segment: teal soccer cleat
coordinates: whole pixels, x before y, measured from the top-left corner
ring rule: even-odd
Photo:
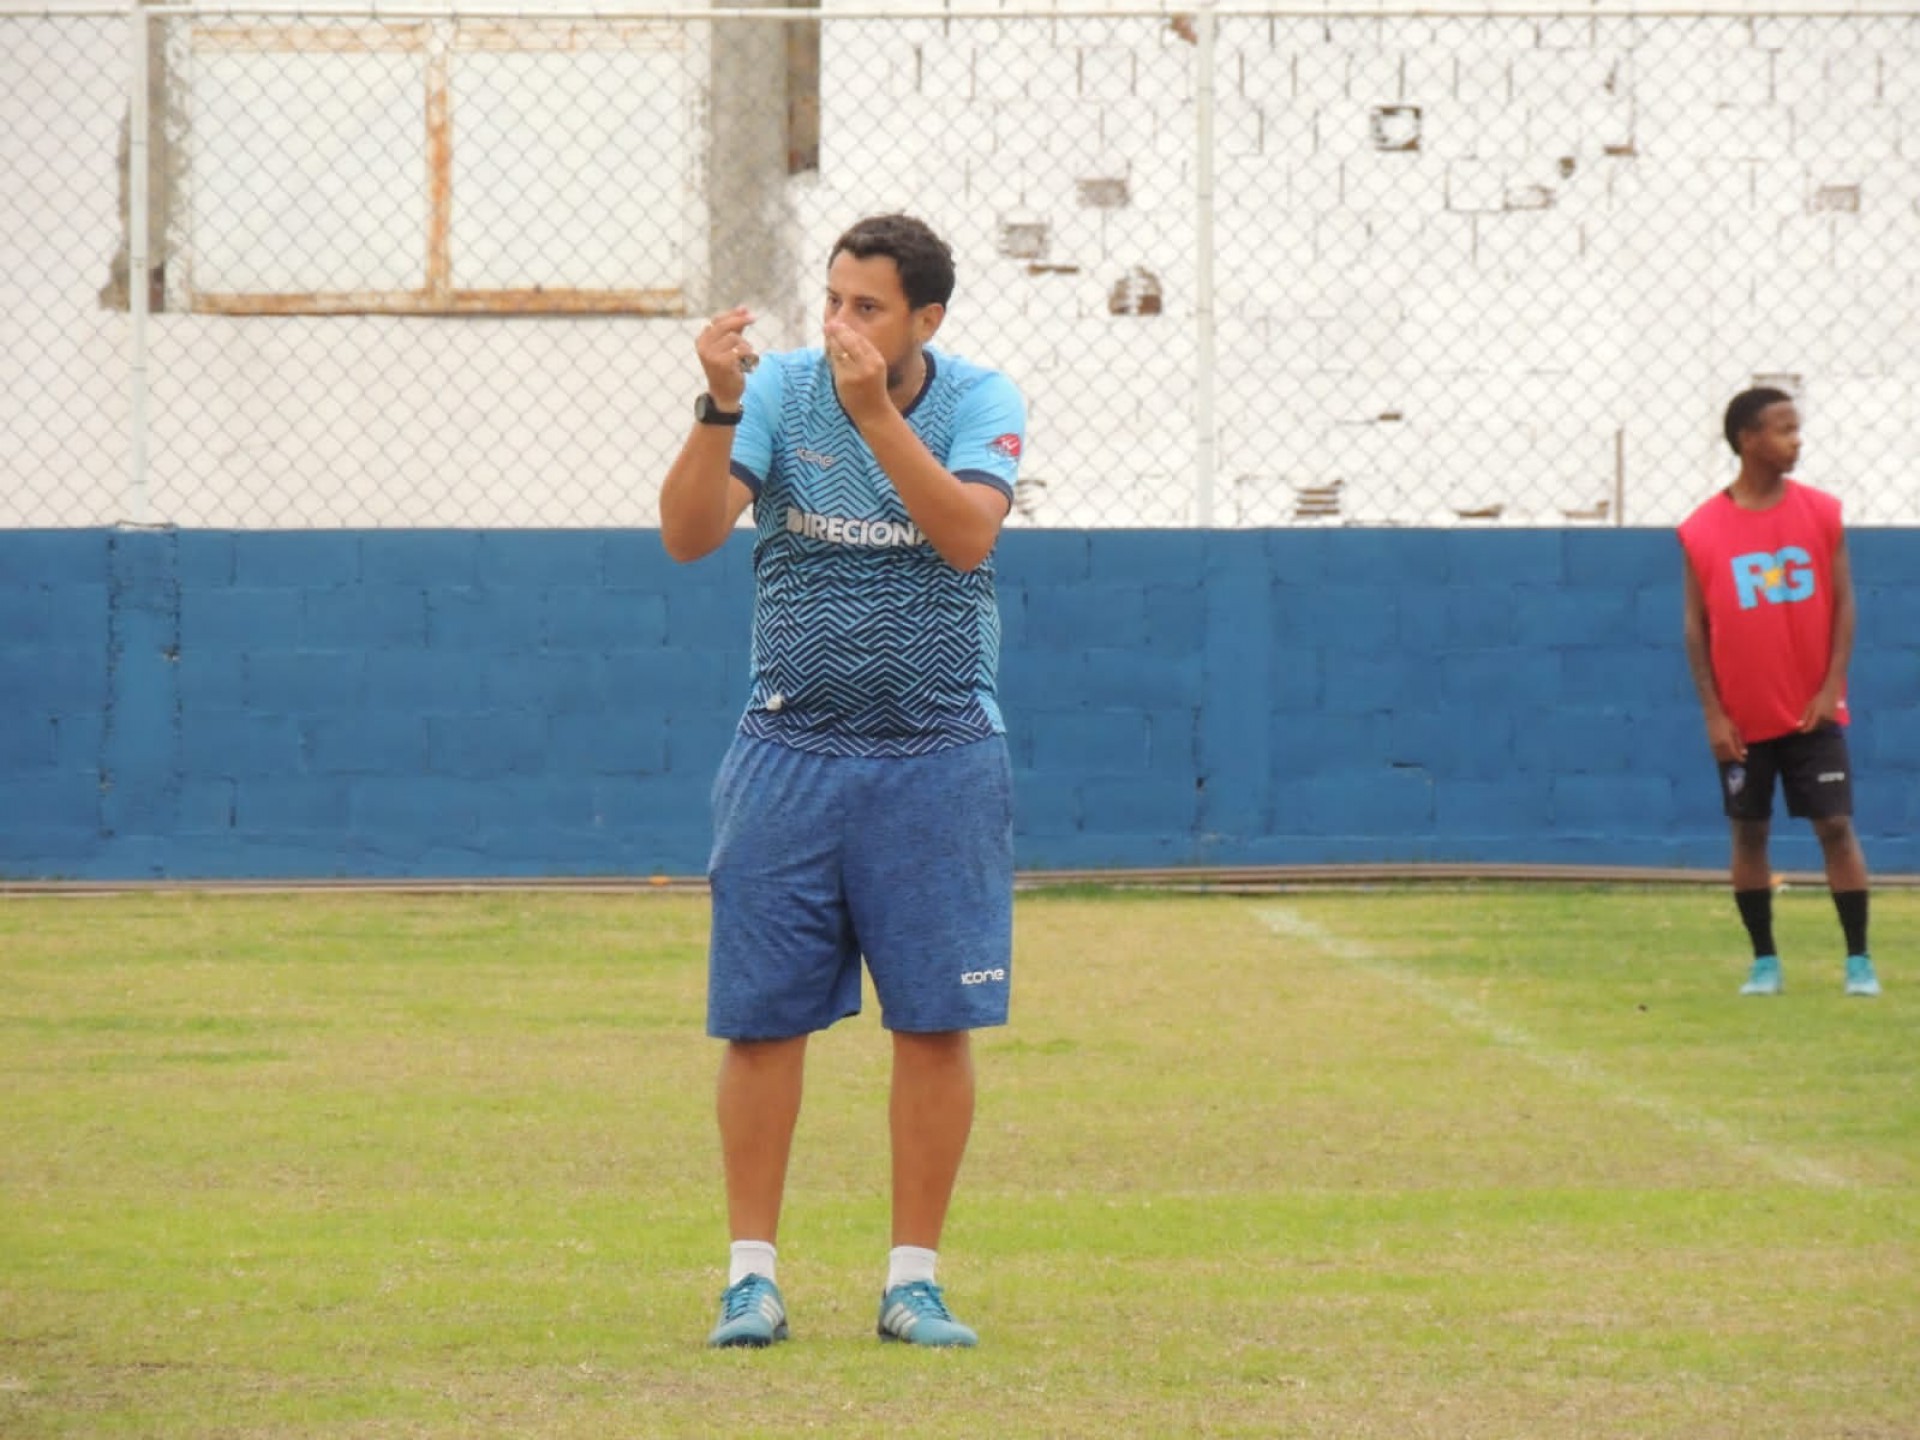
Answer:
[[[1739,991],[1743,995],[1771,996],[1782,994],[1783,982],[1780,962],[1777,956],[1767,955],[1755,958],[1748,978]]]
[[[929,1281],[917,1281],[893,1287],[882,1295],[876,1331],[882,1340],[903,1342],[925,1347],[973,1347],[979,1338],[972,1329],[954,1319],[946,1307],[940,1288]]]
[[[761,1275],[749,1275],[723,1292],[720,1319],[707,1342],[710,1348],[763,1348],[788,1338],[789,1331],[782,1296],[773,1281]]]
[[[1844,993],[1849,996],[1876,997],[1881,994],[1881,989],[1870,957],[1865,954],[1847,956]]]

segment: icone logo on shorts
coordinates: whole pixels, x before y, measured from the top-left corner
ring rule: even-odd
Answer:
[[[1786,546],[1776,553],[1760,551],[1734,557],[1731,562],[1740,608],[1744,610],[1755,608],[1763,599],[1770,604],[1793,603],[1811,598],[1815,592],[1815,576],[1809,554],[1799,546]]]
[[[994,968],[960,972],[960,983],[964,985],[976,985],[994,982],[1004,982],[1006,978],[1005,968]]]

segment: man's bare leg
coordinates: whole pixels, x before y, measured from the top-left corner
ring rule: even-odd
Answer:
[[[970,1347],[978,1341],[975,1332],[951,1316],[934,1281],[937,1250],[974,1117],[975,1084],[968,1031],[922,1034],[895,1032],[890,1107],[893,1201],[893,1244],[878,1325],[881,1338],[920,1345]]]
[[[928,1034],[894,1033],[890,1112],[893,1199],[892,1242],[936,1251],[970,1133],[975,1105],[975,1084],[968,1031]]]
[[[775,1242],[794,1132],[801,1104],[807,1037],[802,1036],[777,1041],[729,1042],[719,1070],[716,1107],[722,1147],[730,1239]]]

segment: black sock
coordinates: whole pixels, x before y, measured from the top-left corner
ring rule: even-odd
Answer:
[[[1751,890],[1735,890],[1734,896],[1741,918],[1749,934],[1756,958],[1776,954],[1772,926],[1772,905],[1773,893],[1770,887]]]
[[[1833,892],[1833,897],[1843,930],[1848,955],[1868,955],[1868,909],[1869,891],[1863,890]]]

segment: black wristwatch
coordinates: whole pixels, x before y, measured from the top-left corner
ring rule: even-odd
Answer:
[[[737,426],[743,418],[743,411],[726,411],[718,408],[714,399],[710,393],[703,393],[696,398],[694,405],[694,411],[696,422],[705,425],[728,426]]]

